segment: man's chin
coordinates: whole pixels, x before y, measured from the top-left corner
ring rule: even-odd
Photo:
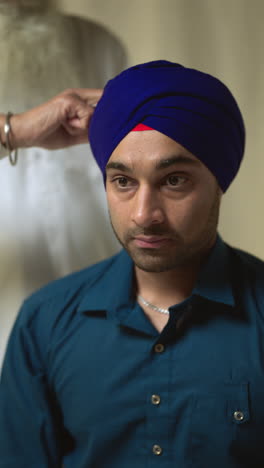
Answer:
[[[177,258],[170,252],[163,253],[157,251],[153,252],[153,251],[137,253],[128,250],[128,252],[133,261],[138,268],[146,272],[158,273],[163,272],[177,268],[177,263],[178,265]]]
[[[148,273],[161,273],[166,271],[173,270],[175,267],[167,265],[155,264],[156,265],[138,263],[134,262],[137,268]]]

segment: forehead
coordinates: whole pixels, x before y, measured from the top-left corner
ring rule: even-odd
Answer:
[[[178,162],[189,164],[192,163],[197,166],[204,166],[198,158],[180,144],[169,137],[158,131],[154,130],[148,130],[146,131],[133,131],[127,134],[116,147],[108,161],[106,168],[112,167],[111,163],[117,161],[133,165],[138,162],[143,163],[155,164],[159,161],[164,160],[167,158],[175,157],[175,164],[177,158]]]

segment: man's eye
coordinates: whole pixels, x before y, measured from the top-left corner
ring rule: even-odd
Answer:
[[[119,177],[115,179],[115,181],[118,187],[120,187],[124,188],[128,186],[128,179],[125,177]]]
[[[183,185],[186,181],[186,178],[182,176],[175,175],[171,175],[166,179],[167,185],[174,186],[179,186]]]

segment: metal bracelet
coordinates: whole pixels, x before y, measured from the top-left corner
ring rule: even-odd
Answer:
[[[8,112],[6,116],[6,121],[4,127],[4,132],[6,137],[6,141],[4,146],[7,148],[8,152],[9,160],[11,165],[14,166],[16,165],[18,158],[18,149],[15,149],[14,152],[14,156],[12,156],[12,153],[13,149],[11,148],[9,134],[10,136],[11,129],[10,120],[13,115],[13,113],[12,112]]]

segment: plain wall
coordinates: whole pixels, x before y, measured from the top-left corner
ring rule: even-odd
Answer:
[[[161,58],[178,62],[214,74],[229,86],[237,100],[243,113],[247,130],[247,141],[245,158],[238,176],[224,197],[222,206],[219,231],[227,242],[264,258],[264,246],[262,241],[264,229],[264,223],[262,213],[264,159],[262,155],[264,148],[264,133],[262,129],[264,118],[264,61],[262,55],[262,48],[264,41],[263,19],[264,15],[264,2],[259,0],[186,0],[99,0],[54,0],[54,4],[62,11],[92,19],[104,25],[118,36],[126,47],[128,55],[128,65]]]

